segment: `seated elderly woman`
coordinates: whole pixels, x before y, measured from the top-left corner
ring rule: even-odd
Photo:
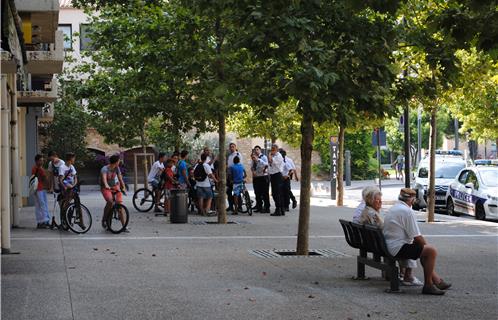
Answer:
[[[382,228],[383,224],[383,220],[380,214],[380,210],[382,207],[382,194],[379,188],[375,186],[370,186],[365,188],[362,194],[365,205],[359,216],[355,215],[353,219],[354,222],[364,224],[369,224],[376,225]]]
[[[374,185],[365,187],[362,191],[362,196],[363,200],[355,211],[353,222],[364,224],[368,224],[375,225],[382,228],[384,223],[380,211],[382,207],[382,193],[378,187]],[[417,262],[414,260],[399,260],[400,270],[400,276],[401,284],[407,286],[419,286],[424,284],[421,281],[412,275],[412,268],[417,268]]]

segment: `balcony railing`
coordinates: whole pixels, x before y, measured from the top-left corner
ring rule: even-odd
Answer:
[[[11,53],[7,51],[2,50],[0,51],[1,69],[1,73],[3,74],[12,73],[16,73],[17,69],[17,64],[13,57]]]
[[[33,74],[54,74],[61,73],[64,60],[64,36],[62,31],[58,30],[55,33],[55,43],[27,44],[27,54],[28,62],[26,66],[27,72]]]
[[[57,101],[57,82],[54,78],[52,81],[44,86],[44,88],[38,88],[28,91],[18,91],[17,94],[18,103],[22,106],[22,104],[28,104],[51,103]]]

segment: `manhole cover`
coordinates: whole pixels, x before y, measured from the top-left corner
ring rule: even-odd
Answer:
[[[254,255],[258,257],[265,258],[295,258],[318,257],[328,258],[345,257],[350,257],[346,254],[332,249],[313,249],[309,250],[309,256],[296,255],[296,250],[282,249],[273,249],[269,250],[265,249],[260,249],[258,250],[250,250],[249,252]]]

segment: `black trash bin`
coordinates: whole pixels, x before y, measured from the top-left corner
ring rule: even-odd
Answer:
[[[188,223],[188,208],[187,203],[188,195],[187,190],[177,189],[170,190],[171,194],[170,223]]]

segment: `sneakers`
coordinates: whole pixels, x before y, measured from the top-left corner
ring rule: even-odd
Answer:
[[[402,280],[401,283],[401,285],[406,286],[423,286],[423,282],[418,279],[419,278],[414,277],[411,281],[406,281]],[[441,289],[440,287],[439,289]]]
[[[103,227],[106,231],[108,228],[106,219],[102,219],[101,223],[102,225],[102,229]]]
[[[155,207],[154,211],[155,213],[159,213],[163,211],[158,207]]]
[[[440,290],[445,290],[449,289],[452,285],[451,283],[446,283],[442,278],[440,282],[440,283],[434,285]]]
[[[130,233],[130,229],[126,227],[122,232],[125,233]]]
[[[47,222],[43,222],[45,223],[38,223],[36,228],[39,229],[49,229],[51,227],[49,223]]]
[[[424,286],[422,290],[422,294],[433,295],[444,295],[445,293],[445,291],[439,289],[434,285],[430,286]]]

